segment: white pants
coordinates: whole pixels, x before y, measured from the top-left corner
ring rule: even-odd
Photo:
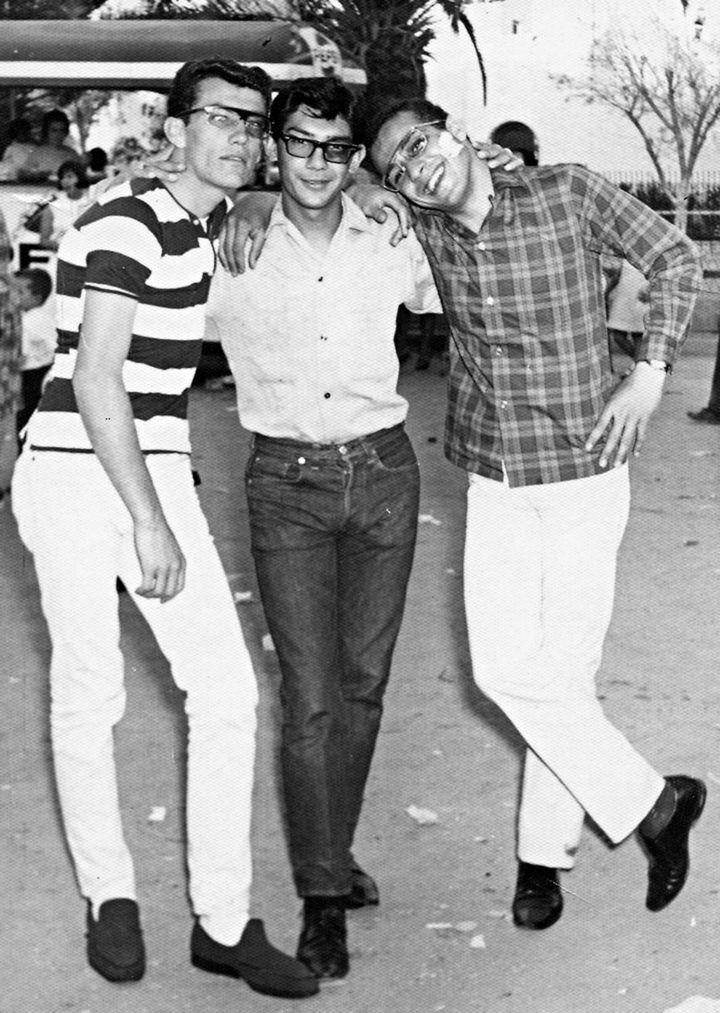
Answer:
[[[470,477],[465,554],[465,604],[474,677],[481,690],[498,704],[527,742],[518,831],[518,856],[523,861],[555,868],[572,868],[586,811],[612,841],[619,842],[635,829],[659,796],[665,782],[606,718],[596,697],[595,678],[612,612],[617,553],[629,515],[629,470],[624,466],[590,478],[518,488],[474,475]]]
[[[91,900],[95,911],[106,898],[137,897],[133,864],[123,836],[119,807],[113,746],[113,727],[121,719],[125,706],[124,667],[121,651],[116,580],[118,574],[146,619],[169,662],[175,683],[185,692],[189,734],[187,805],[188,863],[192,906],[211,932],[213,921],[237,938],[247,919],[251,878],[250,819],[255,743],[257,690],[253,669],[224,572],[194,488],[189,460],[185,455],[148,455],[147,464],[167,518],[187,560],[186,587],[177,597],[163,604],[133,594],[141,579],[130,516],[94,454],[23,451],[13,479],[13,503],[23,541],[33,554],[52,645],[51,678],[51,727],[55,771],[66,834],[83,895]]]

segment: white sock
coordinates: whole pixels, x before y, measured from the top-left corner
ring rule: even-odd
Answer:
[[[202,928],[213,940],[222,945],[230,947],[235,946],[240,940],[249,919],[248,915],[235,913],[222,915],[204,915],[200,917],[199,921]]]

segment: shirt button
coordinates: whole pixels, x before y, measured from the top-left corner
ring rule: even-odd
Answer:
[[[331,395],[329,392],[325,392],[323,396],[324,396],[325,399],[328,399],[332,396]]]
[[[327,336],[323,335],[321,335],[320,338],[321,341],[327,341]]]
[[[346,445],[340,445],[338,448],[339,453],[343,455],[347,454],[347,449]]]
[[[306,463],[306,459],[302,456],[297,459],[297,463],[302,465]]]
[[[490,296],[486,298],[486,303],[488,306],[492,306],[496,303],[494,297]]]

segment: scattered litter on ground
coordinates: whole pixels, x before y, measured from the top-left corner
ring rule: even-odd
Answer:
[[[695,539],[686,539],[683,544],[687,547],[694,546],[696,546],[700,544],[699,540]]]
[[[268,651],[275,651],[275,646],[271,636],[268,632],[262,636],[262,644],[263,650]]]
[[[694,457],[698,457],[714,456],[716,452],[713,450],[695,450],[690,452],[689,456]]]
[[[410,805],[406,810],[407,814],[420,825],[429,825],[436,824],[439,819],[438,814],[429,809],[418,807],[414,805]]]
[[[437,922],[433,923],[427,923],[426,928],[430,930],[436,930],[434,931],[444,930],[444,931],[452,929],[453,927],[452,923],[446,922]]]
[[[470,939],[470,947],[476,949],[486,949],[486,944],[484,938],[482,934],[477,934]]]
[[[233,600],[235,604],[246,603],[252,602],[253,598],[253,591],[237,591],[233,593]]]
[[[683,1001],[679,1006],[673,1007],[665,1010],[664,1013],[720,1013],[720,1000],[701,996],[692,996]]]
[[[449,575],[456,575],[456,571],[454,568],[450,567],[446,569],[446,573]]]
[[[165,820],[167,811],[165,806],[153,806],[148,816],[148,822],[162,822]]]
[[[463,933],[468,933],[474,931],[477,927],[477,922],[471,921],[463,921],[456,923],[454,927],[456,931]]]
[[[210,486],[210,491],[218,493],[226,494],[230,494],[230,489],[226,487],[222,486]]]
[[[439,526],[443,523],[431,514],[420,514],[418,517],[418,524],[429,524]]]

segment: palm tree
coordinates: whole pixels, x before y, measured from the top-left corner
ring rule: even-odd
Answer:
[[[299,18],[331,36],[343,53],[366,71],[368,79],[366,98],[368,106],[372,107],[388,99],[410,94],[424,94],[426,87],[424,64],[428,58],[428,48],[435,36],[435,26],[438,14],[447,16],[455,33],[462,27],[467,32],[475,52],[482,77],[484,102],[486,98],[486,78],[484,65],[472,24],[463,10],[464,0],[294,0]]]

